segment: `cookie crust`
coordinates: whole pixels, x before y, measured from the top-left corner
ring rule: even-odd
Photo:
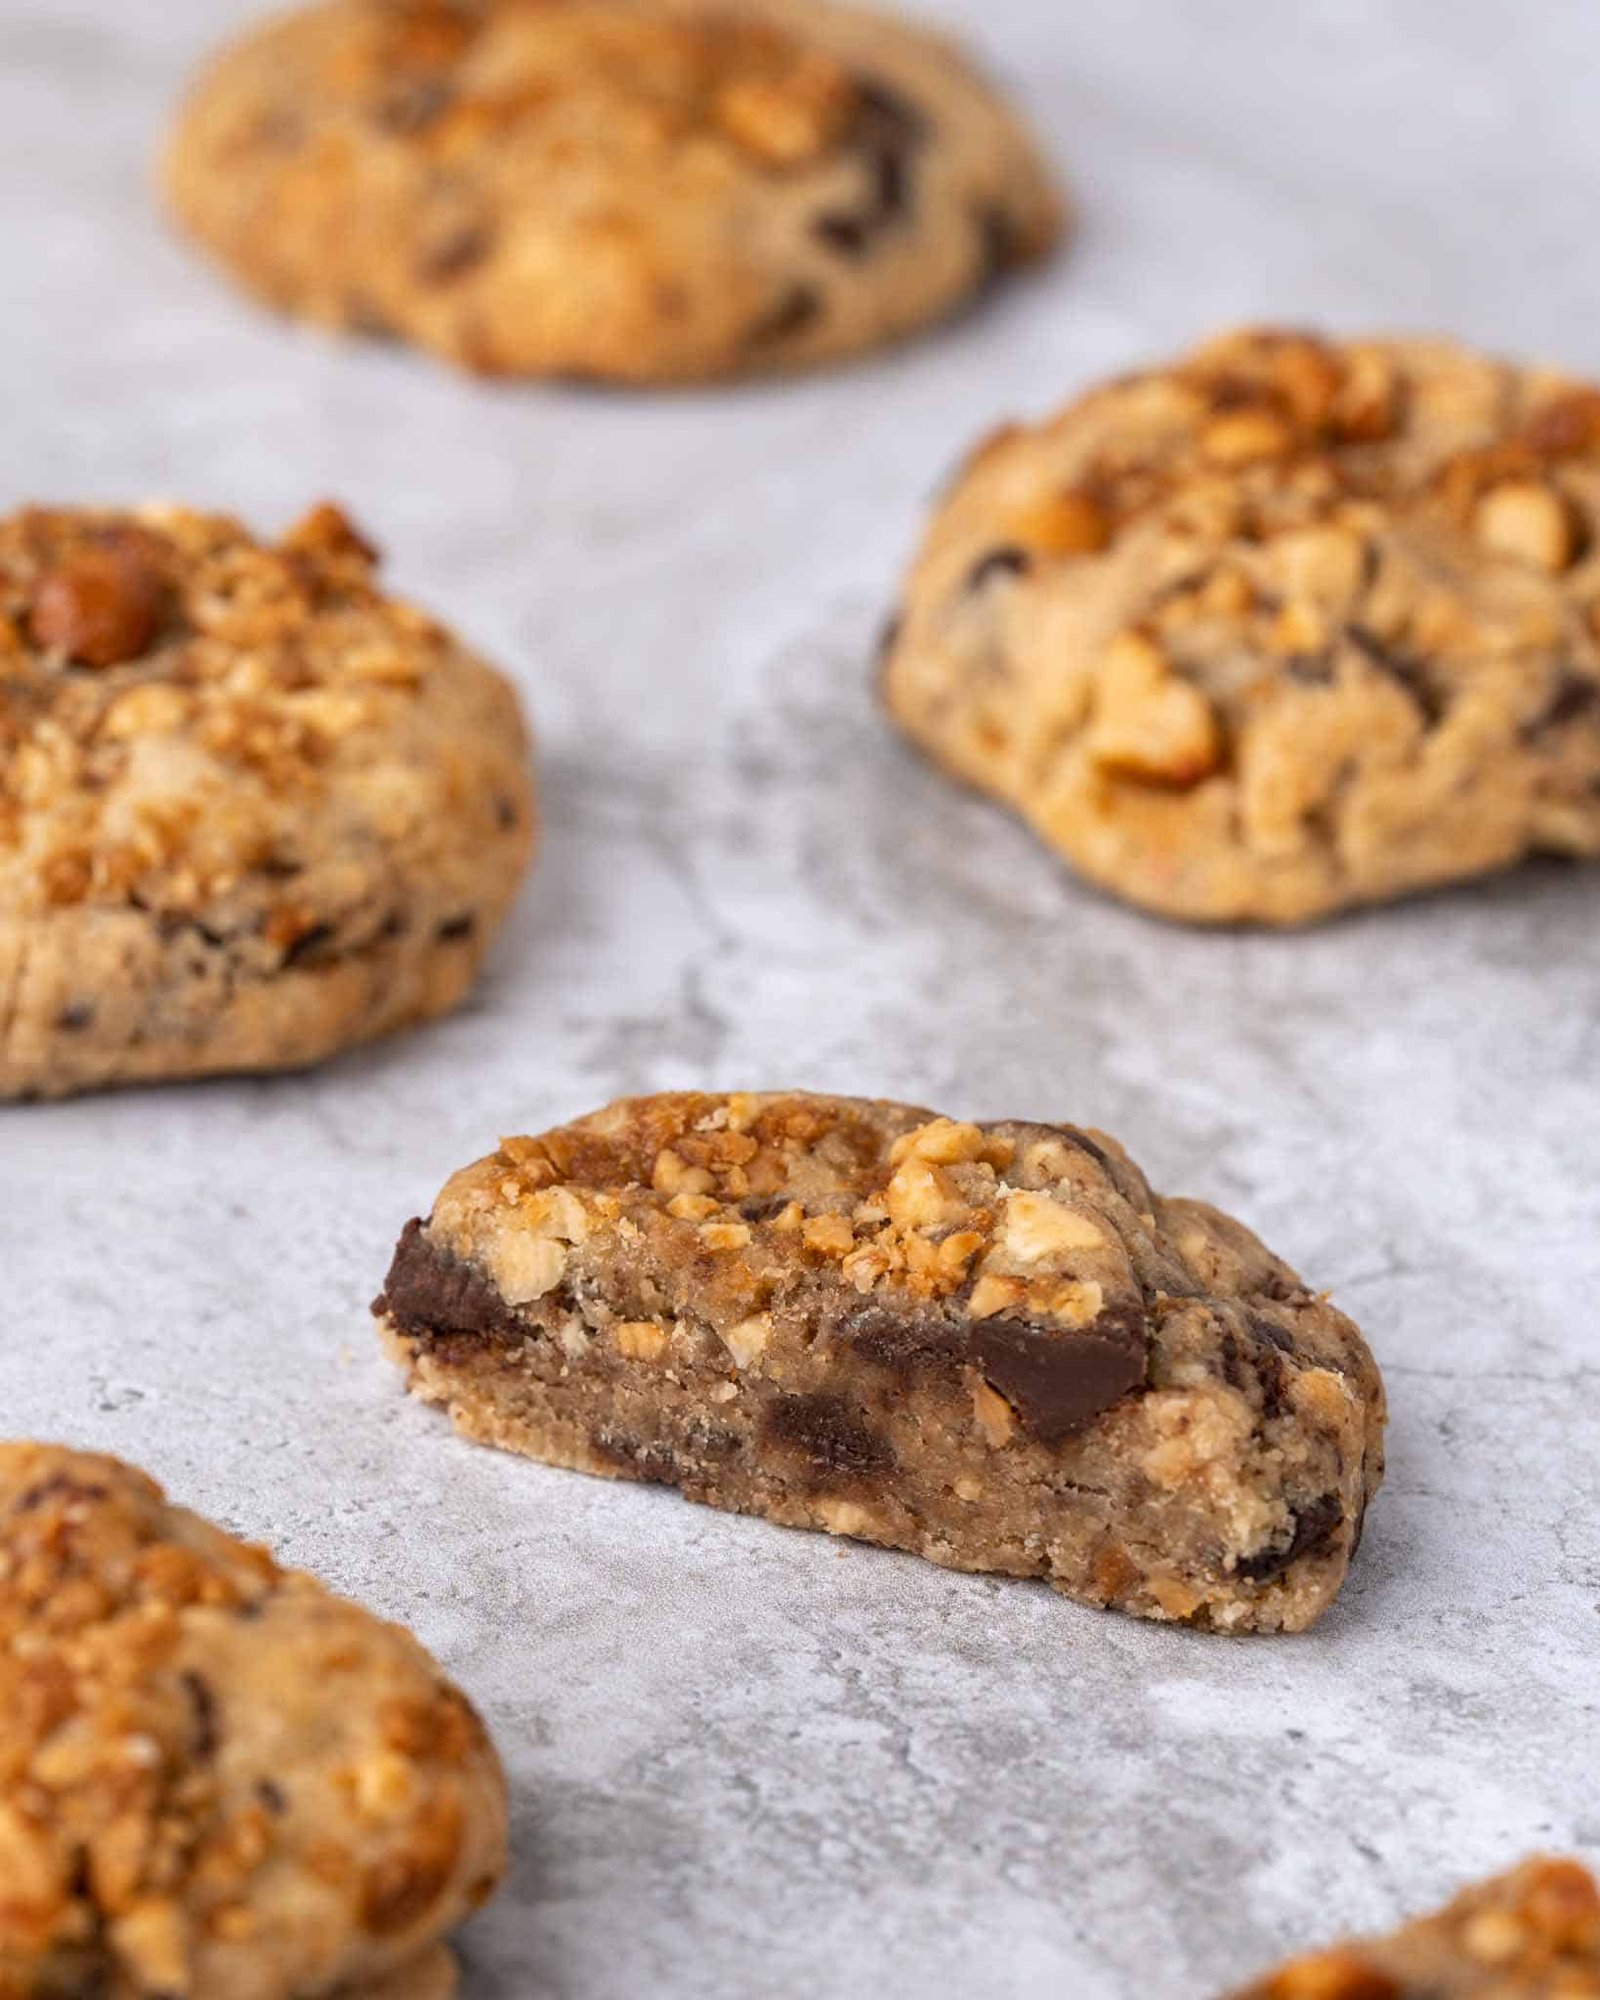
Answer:
[[[1011,805],[1084,876],[1151,911],[1189,921],[1291,924],[1507,867],[1536,852],[1593,858],[1600,845],[1600,391],[1552,372],[1503,364],[1441,341],[1329,339],[1272,331],[1228,335],[1176,363],[1097,388],[1046,424],[1002,430],[970,459],[933,521],[884,656],[881,687],[890,715],[941,766]]]
[[[1503,1875],[1466,1889],[1444,1909],[1408,1924],[1391,1937],[1362,1941],[1295,1960],[1242,1991],[1234,2000],[1591,2000],[1600,1995],[1600,1893],[1589,1870],[1576,1860],[1536,1856]]]
[[[865,351],[945,316],[1008,269],[1044,255],[1059,233],[1060,207],[1042,163],[1014,117],[949,44],[904,22],[821,0],[328,0],[252,32],[219,55],[187,100],[168,151],[165,179],[172,208],[185,227],[259,297],[333,329],[392,333],[481,374],[683,382],[811,365]]]
[[[374,553],[336,509],[319,507],[275,547],[258,543],[236,522],[177,509],[25,511],[0,521],[0,1097],[50,1096],[113,1083],[296,1067],[455,1006],[468,989],[532,853],[536,808],[527,735],[511,687],[426,616],[379,593]]]
[[[11,2000],[91,1992],[132,2000],[443,2000],[455,1980],[441,1937],[488,1898],[503,1872],[507,1814],[503,1774],[479,1718],[413,1638],[166,1500],[147,1476],[111,1458],[28,1442],[0,1445],[0,1994]]]
[[[952,1567],[1042,1577],[1079,1600],[1227,1631],[1301,1629],[1328,1607],[1343,1580],[1382,1467],[1383,1386],[1359,1332],[1235,1222],[1202,1204],[1157,1197],[1115,1141],[1061,1125],[956,1123],[904,1105],[806,1095],[669,1095],[622,1102],[537,1139],[514,1139],[449,1181],[428,1221],[408,1225],[375,1313],[414,1390],[475,1439],[604,1476],[669,1482],[695,1500],[915,1551]]]

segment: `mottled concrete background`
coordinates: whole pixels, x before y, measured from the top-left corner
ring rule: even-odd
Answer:
[[[469,1938],[469,2000],[873,1995],[1198,2000],[1290,1945],[1395,1916],[1536,1845],[1600,1847],[1594,1774],[1600,1674],[1599,876],[1551,868],[1293,938],[1185,935],[1079,889],[1001,815],[949,789],[885,733],[867,696],[869,645],[933,482],[981,427],[1246,315],[1453,329],[1494,345],[1600,366],[1600,21],[1590,6],[1454,0],[945,0],[924,10],[971,26],[1049,132],[1084,210],[1075,254],[977,320],[867,367],[786,386],[653,397],[474,387],[395,352],[335,347],[257,316],[164,233],[146,193],[149,151],[184,70],[245,7],[220,0],[4,0],[0,13],[0,500],[181,495],[278,527],[313,497],[340,495],[390,552],[391,574],[510,665],[544,737],[550,838],[541,871],[474,1005],[455,1021],[300,1079],[162,1091],[0,1113],[0,1397],[5,1429],[105,1446],[146,1462],[182,1495],[419,1630],[486,1706],[515,1776],[516,1876]],[[908,1095],[961,1114],[1068,1116],[1121,1134],[1159,1183],[1234,1207],[1367,1327],[1394,1394],[1393,1470],[1346,1598],[1309,1639],[1221,1642],[1082,1612],[1047,1594],[691,1509],[664,1491],[609,1487],[470,1449],[402,1397],[363,1316],[396,1231],[459,1162],[627,1089],[791,1084]]]

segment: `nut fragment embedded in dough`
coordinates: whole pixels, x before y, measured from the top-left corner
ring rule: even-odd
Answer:
[[[499,1762],[475,1711],[413,1638],[172,1504],[145,1475],[110,1458],[33,1443],[0,1444],[0,1993],[19,1996],[117,1995],[119,2000],[442,2000],[455,1989],[452,1960],[440,1940],[492,1894],[504,1869],[508,1810]]]
[[[1600,1891],[1585,1864],[1575,1860],[1537,1856],[1505,1874],[1469,1888],[1442,1910],[1408,1924],[1393,1935],[1340,1946],[1295,1960],[1242,1990],[1233,2000],[1596,2000],[1600,1993]]]
[[[517,1139],[450,1180],[428,1220],[408,1223],[375,1312],[417,1395],[447,1407],[467,1435],[565,1466],[675,1485],[696,1500],[919,1552],[950,1566],[1044,1578],[1081,1600],[1227,1631],[1302,1629],[1328,1608],[1346,1574],[1382,1464],[1383,1387],[1359,1332],[1235,1222],[1201,1204],[1158,1197],[1114,1142],[1064,1125],[956,1122],[900,1105],[825,1097],[681,1094],[629,1100],[539,1138]],[[555,1200],[581,1216],[556,1287],[512,1298],[497,1274],[520,1269]]]
[[[711,379],[817,364],[866,351],[946,317],[1011,269],[1046,255],[1061,231],[1061,209],[1046,166],[1013,110],[949,42],[900,18],[821,0],[505,0],[473,8],[375,0],[318,0],[231,43],[200,80],[178,119],[166,162],[170,200],[183,225],[248,287],[274,305],[334,328],[397,335],[479,374],[595,377],[637,383]]]
[[[1190,921],[1292,924],[1507,867],[1534,853],[1600,857],[1600,392],[1441,342],[1331,339],[1271,330],[1227,335],[1173,364],[1096,388],[1046,424],[1003,430],[971,458],[931,524],[879,669],[888,712],[940,764],[1010,805],[1087,878],[1157,913]]]

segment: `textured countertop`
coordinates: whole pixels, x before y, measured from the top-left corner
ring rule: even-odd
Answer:
[[[1012,824],[902,751],[868,699],[868,651],[932,486],[981,428],[1243,316],[1433,329],[1590,368],[1600,364],[1598,17],[1590,6],[1487,1],[946,0],[923,11],[970,26],[1049,132],[1084,216],[1074,254],[947,334],[845,373],[747,391],[647,396],[473,386],[395,351],[338,347],[259,317],[164,233],[148,199],[147,157],[186,67],[246,7],[224,0],[6,0],[0,16],[0,499],[183,496],[278,528],[314,497],[338,495],[386,548],[395,585],[444,613],[518,676],[543,736],[549,836],[541,867],[477,997],[459,1018],[296,1079],[161,1090],[0,1112],[0,1399],[4,1430],[103,1446],[147,1464],[180,1495],[418,1630],[487,1709],[514,1776],[517,1863],[506,1893],[467,1935],[467,2000],[866,1995],[1201,2000],[1286,1948],[1392,1918],[1535,1846],[1600,1848],[1594,1772],[1600,1675],[1600,875],[1551,867],[1292,937],[1185,934],[1079,888]],[[691,1508],[663,1490],[613,1487],[471,1449],[401,1394],[364,1317],[396,1231],[457,1164],[627,1090],[793,1084],[912,1097],[958,1114],[1064,1116],[1117,1132],[1160,1185],[1231,1207],[1365,1325],[1393,1394],[1392,1471],[1342,1603],[1308,1638],[1226,1642],[1079,1610],[1047,1593]]]

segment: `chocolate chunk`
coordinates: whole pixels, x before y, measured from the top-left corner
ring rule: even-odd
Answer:
[[[455,96],[450,84],[440,77],[420,77],[407,80],[396,86],[375,109],[375,119],[383,128],[397,135],[406,136],[421,132],[439,121],[451,107]]]
[[[269,1777],[257,1780],[255,1787],[256,1796],[265,1809],[275,1816],[282,1816],[288,1809],[288,1799],[281,1786]]]
[[[863,255],[877,237],[903,220],[911,207],[911,159],[928,135],[928,122],[919,109],[890,87],[872,79],[858,79],[857,91],[859,109],[852,143],[865,159],[870,183],[867,201],[856,209],[827,212],[815,220],[812,227],[819,240],[841,254],[852,257]]]
[[[454,942],[470,938],[476,930],[476,915],[469,912],[442,922],[436,929],[435,935],[437,942]]]
[[[1344,1519],[1344,1509],[1337,1493],[1326,1493],[1309,1503],[1295,1513],[1293,1530],[1286,1545],[1264,1549],[1237,1561],[1235,1574],[1251,1582],[1266,1582],[1279,1576],[1301,1557],[1318,1553],[1334,1538]]]
[[[966,1346],[965,1326],[933,1311],[898,1310],[873,1300],[846,1308],[827,1330],[833,1337],[849,1343],[855,1354],[892,1372],[910,1378],[921,1378],[932,1372],[951,1369]]]
[[[856,90],[863,126],[882,141],[893,136],[903,147],[922,143],[928,137],[929,123],[923,112],[899,91],[877,79],[862,76],[856,79]]]
[[[679,1484],[680,1471],[673,1451],[663,1443],[636,1438],[607,1425],[596,1431],[590,1439],[592,1450],[608,1465],[623,1477],[643,1483],[673,1485]]]
[[[95,1006],[89,1002],[74,1002],[61,1009],[56,1018],[57,1028],[63,1032],[80,1032],[92,1025],[95,1015]]]
[[[989,206],[978,212],[976,224],[979,239],[981,267],[985,286],[998,282],[1023,260],[1023,247],[1016,227],[1008,212],[997,206]]]
[[[462,1259],[432,1242],[421,1219],[411,1219],[401,1234],[382,1294],[374,1301],[373,1312],[388,1316],[405,1336],[422,1339],[452,1334],[483,1338],[511,1338],[526,1330],[491,1282]]]
[[[869,226],[864,216],[830,211],[818,217],[812,223],[813,232],[820,241],[841,254],[854,257],[864,253],[869,238]]]
[[[799,283],[790,287],[767,313],[755,322],[745,339],[753,347],[764,347],[794,336],[814,325],[822,310],[823,295],[814,285]]]
[[[215,1697],[208,1683],[197,1673],[185,1670],[179,1677],[193,1711],[194,1727],[194,1755],[201,1760],[208,1760],[214,1756],[221,1740]]]
[[[1023,1429],[1041,1442],[1054,1445],[1085,1428],[1128,1393],[1144,1385],[1147,1368],[1147,1339],[1143,1312],[1130,1304],[1109,1309],[1081,1330],[1001,1317],[974,1322],[969,1336],[970,1352],[995,1390],[1012,1406]]]
[[[1525,738],[1535,737],[1593,712],[1600,704],[1600,682],[1567,669],[1561,672],[1544,708],[1525,725],[1522,733]]]
[[[891,1471],[895,1461],[886,1441],[862,1422],[857,1412],[842,1396],[824,1391],[805,1395],[779,1396],[766,1412],[763,1427],[767,1442],[797,1452],[824,1482],[831,1476],[861,1477]]]
[[[787,1193],[774,1194],[748,1197],[738,1204],[738,1211],[742,1219],[751,1223],[769,1222],[789,1205],[791,1198]]]
[[[1352,624],[1346,628],[1351,641],[1371,664],[1398,684],[1411,697],[1429,728],[1435,725],[1442,719],[1445,703],[1439,691],[1431,684],[1421,663],[1409,655],[1381,640],[1365,626]]]
[[[1295,653],[1283,662],[1283,671],[1289,679],[1301,685],[1321,687],[1331,685],[1336,677],[1331,659],[1327,653]]]
[[[1032,569],[1032,559],[1027,550],[1017,545],[1002,545],[990,551],[976,562],[968,574],[966,588],[970,593],[979,590],[996,577],[1007,575],[1024,575]]]
[[[319,922],[312,925],[289,944],[283,954],[282,965],[284,969],[300,965],[315,959],[334,936],[334,926],[325,922]]]
[[[493,233],[485,224],[474,222],[460,225],[443,234],[437,241],[426,246],[416,259],[414,270],[419,282],[432,285],[446,284],[474,269],[488,258],[494,242]]]

